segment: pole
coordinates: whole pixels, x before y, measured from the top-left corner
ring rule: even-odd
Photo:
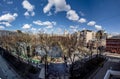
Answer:
[[[45,79],[47,79],[47,53],[45,56]]]

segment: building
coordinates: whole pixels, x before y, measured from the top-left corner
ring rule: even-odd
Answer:
[[[23,33],[19,30],[13,31],[1,30],[0,31],[0,36],[6,36],[17,35],[19,33]]]
[[[108,38],[110,39],[106,39],[106,51],[116,53],[120,53],[120,38]]]
[[[80,33],[80,37],[83,41],[84,42],[84,46],[88,45],[86,44],[89,43],[89,41],[91,41],[95,40],[96,33],[94,31],[88,30],[82,30]]]
[[[14,32],[5,30],[0,30],[0,36],[6,36],[10,35],[15,34]]]

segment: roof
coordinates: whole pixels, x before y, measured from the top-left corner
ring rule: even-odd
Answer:
[[[92,32],[92,30],[82,30],[81,32],[87,31],[88,32]]]
[[[108,39],[120,39],[120,35],[115,35],[117,36],[113,36],[110,38]]]

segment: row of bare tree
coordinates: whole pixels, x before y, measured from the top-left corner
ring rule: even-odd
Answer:
[[[47,74],[47,59],[49,51],[52,47],[56,45],[59,46],[62,51],[62,56],[68,58],[70,60],[71,64],[74,63],[75,59],[75,56],[79,56],[78,57],[80,60],[81,58],[82,55],[83,57],[87,54],[88,56],[88,54],[92,56],[92,47],[90,47],[90,51],[89,52],[87,51],[86,50],[84,46],[84,42],[82,41],[85,41],[79,38],[78,40],[77,34],[72,34],[69,36],[70,35],[64,36],[57,36],[53,35],[45,34],[41,32],[40,32],[36,35],[29,33],[16,32],[16,33],[12,35],[8,35],[0,36],[0,39],[2,47],[7,50],[11,52],[15,52],[19,58],[20,55],[25,55],[27,57],[32,57],[36,55],[35,50],[35,49],[37,45],[41,45],[41,49],[44,49],[45,53],[46,53],[44,57],[45,59],[44,58],[45,64],[45,74]],[[102,38],[103,31],[102,33],[102,31],[98,31],[96,34],[97,41],[100,41]],[[81,56],[80,56],[76,55],[76,52],[81,55]],[[90,46],[92,46],[91,44]],[[65,61],[67,61],[66,59]]]

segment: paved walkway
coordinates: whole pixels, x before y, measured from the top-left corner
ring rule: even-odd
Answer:
[[[11,68],[1,55],[0,56],[0,74],[2,74],[2,76],[0,75],[1,78],[4,79],[22,79],[20,78],[19,78],[18,74]]]
[[[2,79],[6,79],[6,78],[1,68],[0,69],[0,78]]]
[[[104,79],[104,77],[108,69],[113,69],[114,65],[118,64],[120,60],[120,59],[117,59],[113,57],[108,57],[108,60],[104,63],[103,67],[101,67],[99,71],[95,74],[94,75],[92,78],[93,79]]]

